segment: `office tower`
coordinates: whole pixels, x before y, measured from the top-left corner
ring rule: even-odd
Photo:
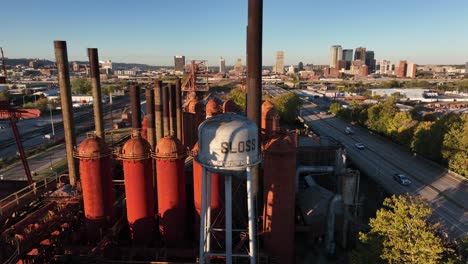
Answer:
[[[357,49],[356,47],[355,53],[354,60],[362,60],[365,64],[366,60],[366,48],[362,47],[358,47]]]
[[[284,51],[277,51],[276,54],[276,58],[275,71],[278,73],[283,74],[284,72]]]
[[[409,63],[407,64],[406,77],[413,78],[417,77],[416,76],[416,72],[417,68],[416,64],[412,63]]]
[[[374,57],[375,57],[374,51],[366,51],[365,59],[365,63],[369,68],[369,73],[371,73],[375,72],[376,61]]]
[[[379,68],[380,74],[392,74],[392,66],[390,61],[385,60],[381,60],[379,63]]]
[[[337,68],[337,64],[339,60],[342,60],[343,53],[342,48],[340,45],[333,45],[330,49],[330,68]]]
[[[467,74],[468,76],[468,62],[466,62],[465,69],[465,74]]]
[[[304,69],[304,67],[303,62],[299,62],[298,65],[298,71],[303,71]]]
[[[400,78],[404,78],[406,76],[407,68],[408,65],[406,60],[401,60],[397,66],[395,71],[396,77]]]
[[[176,55],[178,56],[174,56],[174,60],[175,68],[174,66],[175,71],[177,71],[184,72],[185,62],[185,56]]]
[[[351,63],[353,59],[353,49],[344,49],[343,52],[342,58],[346,63],[346,70],[349,70],[351,66]]]
[[[224,73],[226,72],[225,59],[222,57],[220,57],[219,66],[219,71],[220,73]]]
[[[243,68],[241,60],[241,58],[238,58],[236,63],[234,67],[234,71],[239,74],[243,72]]]
[[[101,63],[101,68],[104,69],[108,69],[112,70],[113,68],[113,64],[111,60],[106,60]]]

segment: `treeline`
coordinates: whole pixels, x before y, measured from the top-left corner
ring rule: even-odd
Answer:
[[[400,111],[396,104],[396,99],[390,96],[385,102],[372,105],[362,105],[354,102],[349,108],[343,108],[337,103],[333,103],[330,107],[330,111],[337,116],[349,122],[355,122],[366,127],[370,130],[387,137],[411,151],[419,154],[427,158],[442,164],[461,175],[468,177],[468,115],[449,113],[440,117],[436,117],[430,113],[425,114],[421,116],[416,109],[411,112],[406,112]]]

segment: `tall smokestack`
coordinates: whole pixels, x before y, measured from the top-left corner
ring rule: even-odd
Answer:
[[[138,86],[134,84],[130,86],[131,108],[132,116],[131,114],[132,122],[132,128],[136,129],[140,129],[141,127],[141,115],[140,94],[140,90]]]
[[[170,133],[172,136],[172,134],[176,135],[177,128],[176,107],[176,92],[175,87],[170,84],[168,86],[169,94],[170,102],[169,100],[170,114]]]
[[[154,83],[155,87],[154,94],[155,101],[154,99],[155,107],[155,114],[156,144],[163,136],[163,117],[162,96],[162,81],[158,80],[155,80]]]
[[[260,120],[261,112],[261,96],[262,92],[261,79],[262,55],[262,30],[263,0],[248,0],[248,15],[247,38],[247,117],[253,121],[259,129],[261,126]],[[259,185],[258,172],[258,168],[254,169],[253,182],[254,195],[257,196]],[[259,141],[260,139],[260,128],[259,131]]]
[[[179,140],[182,141],[182,114],[183,116],[182,109],[182,104],[181,79],[177,77],[175,85],[175,92],[176,98],[175,103],[176,107],[177,131],[176,135]]]
[[[154,118],[155,112],[154,91],[153,89],[148,87],[145,91],[146,103],[146,109],[147,115],[146,113],[147,127],[147,138],[153,151],[154,150],[155,144],[155,127],[154,129],[155,123]]]
[[[61,103],[63,119],[65,141],[70,184],[74,186],[78,177],[77,165],[74,160],[73,155],[74,146],[76,146],[76,141],[74,133],[73,114],[71,94],[71,89],[69,73],[69,67],[66,42],[64,41],[54,41],[54,45],[60,90]]]
[[[105,142],[104,125],[103,119],[102,104],[101,88],[99,66],[98,52],[97,48],[88,48],[88,53],[90,68],[91,82],[92,86],[93,104],[94,115],[95,127],[96,135],[102,139],[102,142]]]
[[[162,95],[163,115],[163,137],[170,135],[170,119],[169,114],[170,109],[169,104],[169,89],[167,86],[163,86],[162,91]]]

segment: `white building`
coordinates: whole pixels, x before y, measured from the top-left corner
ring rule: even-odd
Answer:
[[[220,57],[219,66],[219,72],[221,73],[225,73],[226,71],[225,59],[222,57]]]
[[[379,73],[382,74],[390,74],[388,75],[394,74],[392,67],[393,69],[393,67],[390,61],[386,60],[380,60],[379,65]]]
[[[342,46],[338,45],[333,45],[330,49],[330,68],[337,68],[338,66],[338,61],[343,59],[342,58],[343,53],[342,50]]]

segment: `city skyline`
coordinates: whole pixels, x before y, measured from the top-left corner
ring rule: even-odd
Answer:
[[[3,3],[2,9],[6,10],[3,20],[9,22],[2,30],[0,46],[4,48],[6,57],[13,58],[41,58],[53,60],[53,40],[60,39],[67,41],[70,60],[86,60],[86,48],[95,47],[100,49],[100,58],[115,61],[167,66],[173,65],[173,55],[184,54],[187,60],[196,59],[207,59],[210,65],[217,65],[220,56],[224,57],[227,65],[233,65],[238,57],[245,61],[245,29],[247,22],[247,2],[234,2],[204,1],[196,4],[189,1],[158,3],[144,0],[133,6],[119,1],[104,1],[97,3],[86,1],[65,3],[54,0],[36,2],[32,1]],[[298,63],[329,64],[329,47],[338,43],[345,49],[353,49],[362,46],[375,51],[377,60],[385,59],[395,63],[404,59],[420,64],[464,64],[468,58],[464,49],[468,44],[468,37],[462,32],[466,32],[468,5],[466,1],[451,1],[450,5],[442,5],[437,1],[394,1],[390,3],[368,3],[363,0],[361,5],[366,16],[351,16],[348,11],[349,7],[345,1],[335,1],[324,3],[311,3],[307,1],[297,1],[288,5],[278,1],[264,2],[263,31],[263,66],[275,65],[275,51],[284,50],[284,64],[289,65]],[[330,16],[333,11],[334,17],[326,24],[317,22]],[[389,17],[384,24],[380,23],[383,14]],[[194,22],[201,26],[193,27]]]

